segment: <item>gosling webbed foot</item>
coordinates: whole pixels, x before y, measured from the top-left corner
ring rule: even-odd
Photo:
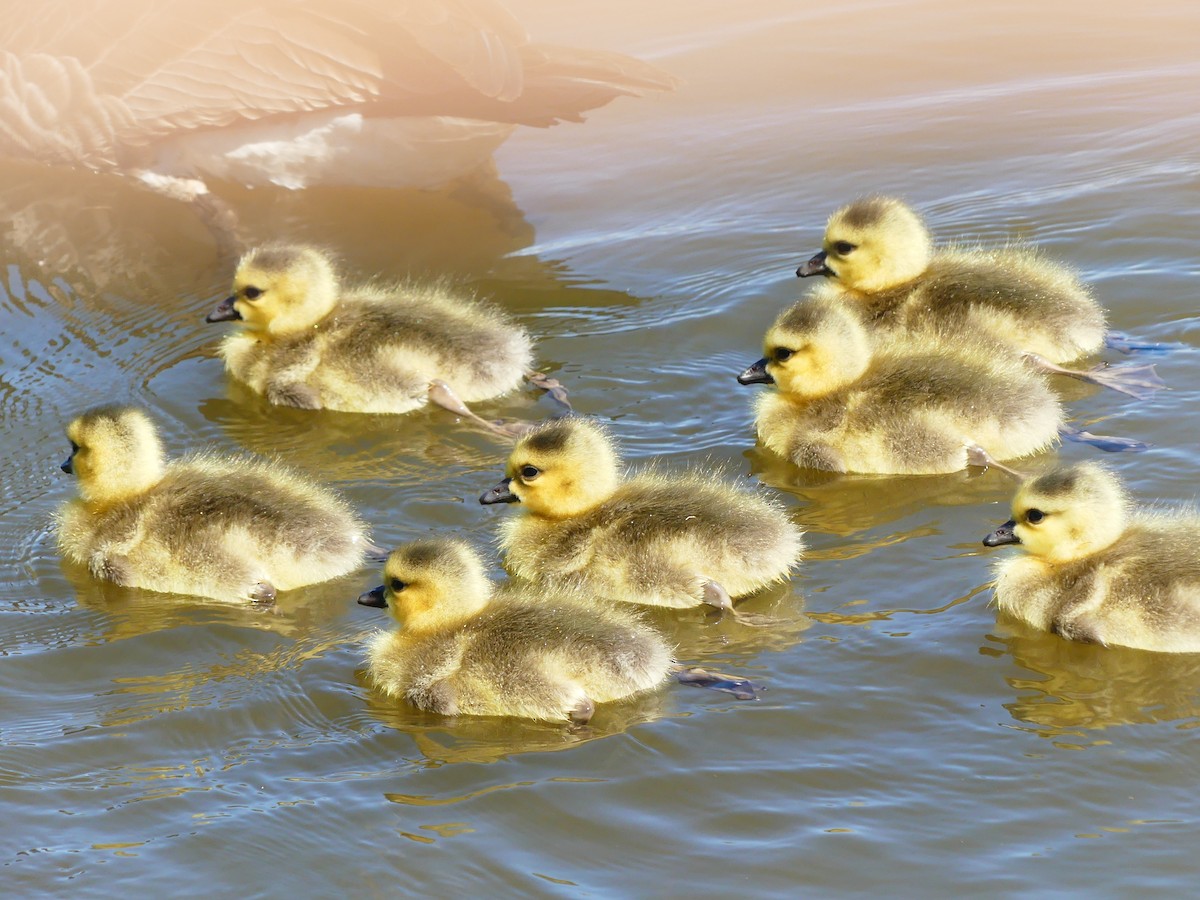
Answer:
[[[1006,466],[998,461],[982,447],[976,444],[966,444],[967,465],[985,468],[994,467],[1022,480],[1027,477],[1024,473]]]
[[[1120,437],[1093,434],[1089,431],[1078,429],[1064,423],[1058,431],[1065,439],[1077,442],[1089,444],[1107,452],[1140,452],[1148,449],[1153,445],[1135,439]]]
[[[260,581],[251,586],[249,597],[252,602],[257,603],[269,604],[275,601],[277,594],[275,587],[267,581]]]
[[[1114,366],[1104,363],[1086,370],[1072,370],[1055,364],[1035,353],[1025,353],[1024,356],[1033,364],[1044,372],[1063,375],[1111,389],[1140,400],[1149,399],[1157,391],[1166,387],[1165,382],[1158,376],[1153,364],[1131,364]]]
[[[381,563],[385,562],[390,554],[388,550],[368,541],[364,543],[363,550],[366,560],[373,562]]]
[[[1174,343],[1143,341],[1135,339],[1122,332],[1108,332],[1105,337],[1105,347],[1126,354],[1137,352],[1166,352],[1184,345]]]
[[[585,696],[576,704],[568,714],[571,722],[576,725],[585,725],[589,723],[595,712],[595,703],[589,698]]]
[[[700,667],[688,667],[678,666],[673,670],[678,683],[729,693],[739,700],[757,700],[759,692],[766,689],[751,681],[722,673],[709,671]]]
[[[573,412],[573,407],[569,401],[567,389],[555,378],[543,373],[530,370],[525,373],[526,380],[533,386],[546,392],[551,398],[562,406],[568,412]]]
[[[735,609],[732,599],[725,588],[717,582],[710,579],[705,579],[703,585],[703,602],[717,608],[730,615],[740,624],[752,627],[771,627],[779,624],[782,620],[762,615],[750,613],[742,613]]]
[[[275,405],[304,409],[321,409],[321,401],[319,392],[315,389],[302,383],[288,383],[268,386],[267,395],[269,402]]]
[[[489,421],[472,412],[446,382],[440,379],[434,379],[430,384],[428,390],[429,399],[436,404],[493,432],[508,438],[514,438],[534,428],[531,423],[516,422],[510,423]]]

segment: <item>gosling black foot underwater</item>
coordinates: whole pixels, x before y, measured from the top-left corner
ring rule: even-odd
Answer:
[[[1176,343],[1144,341],[1133,338],[1125,333],[1109,331],[1105,337],[1105,347],[1122,353],[1147,352],[1164,353],[1176,349],[1181,349],[1187,345]]]
[[[1130,438],[1094,434],[1089,431],[1075,428],[1065,423],[1061,427],[1059,432],[1062,437],[1071,441],[1090,445],[1107,452],[1140,452],[1149,449],[1152,445],[1145,442]]]
[[[692,667],[678,666],[674,671],[676,680],[681,684],[728,693],[740,700],[757,700],[759,693],[766,689],[752,681],[723,673],[710,671],[700,667]]]

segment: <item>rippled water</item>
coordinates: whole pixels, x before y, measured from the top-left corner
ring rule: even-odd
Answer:
[[[989,554],[978,543],[1006,514],[1013,483],[996,471],[927,478],[834,478],[802,473],[752,450],[748,390],[732,377],[758,356],[764,328],[803,287],[790,273],[817,248],[828,211],[862,192],[901,193],[922,209],[940,237],[993,243],[1022,236],[1081,269],[1110,310],[1116,329],[1178,346],[1154,358],[1171,389],[1142,404],[1064,383],[1075,419],[1153,442],[1151,452],[1109,458],[1139,495],[1183,502],[1195,498],[1196,350],[1200,6],[1178,0],[1147,6],[1011,3],[633,3],[589,6],[510,3],[539,38],[622,50],[654,61],[686,80],[676,94],[615,103],[582,125],[519,132],[496,153],[496,172],[441,192],[222,189],[254,240],[293,237],[331,245],[362,275],[444,274],[494,297],[539,336],[539,358],[568,385],[578,410],[610,419],[633,464],[656,458],[721,468],[779,489],[813,549],[800,576],[745,606],[786,620],[766,631],[696,611],[656,615],[684,658],[755,679],[769,688],[757,703],[682,687],[600,711],[590,730],[483,719],[452,721],[383,703],[362,682],[361,638],[383,622],[352,599],[377,578],[369,571],[283,597],[273,613],[103,586],[59,565],[48,521],[73,486],[60,472],[64,421],[84,406],[116,397],[152,408],[174,453],[202,446],[273,453],[346,491],[386,545],[435,530],[487,542],[504,514],[474,502],[501,470],[505,446],[436,410],[398,419],[278,410],[228,386],[212,351],[222,328],[203,324],[232,270],[190,210],[109,177],[0,165],[2,500],[0,576],[0,817],[4,818],[3,881],[13,894],[298,894],[671,894],[1188,893],[1194,890],[1200,659],[1073,645],[998,621],[988,602]],[[544,416],[551,405],[529,391],[483,407],[486,415]],[[1067,443],[1058,459],[1090,458],[1096,450]]]

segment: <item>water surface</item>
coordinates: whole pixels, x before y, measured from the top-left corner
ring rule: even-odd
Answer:
[[[172,453],[203,446],[271,453],[345,490],[385,545],[436,531],[487,543],[504,511],[475,504],[503,469],[504,445],[437,410],[399,418],[278,410],[228,385],[212,352],[222,328],[202,323],[227,286],[231,265],[190,210],[114,178],[7,163],[0,166],[0,408],[3,455],[0,579],[0,772],[4,881],[13,894],[298,894],[758,895],[1184,893],[1194,889],[1200,659],[1079,646],[998,621],[988,602],[991,558],[979,540],[1006,517],[1013,483],[995,471],[926,478],[836,478],[800,472],[753,450],[748,389],[733,376],[758,357],[764,328],[804,287],[791,272],[817,248],[827,213],[862,192],[899,193],[920,208],[943,240],[1035,242],[1082,271],[1123,332],[1180,346],[1155,358],[1171,389],[1142,404],[1064,383],[1075,421],[1152,441],[1149,453],[1108,458],[1140,497],[1194,499],[1196,379],[1200,7],[1177,0],[1141,7],[1069,3],[670,3],[545,4],[510,3],[539,39],[620,50],[652,61],[685,79],[675,94],[615,102],[582,125],[519,131],[497,152],[495,170],[443,191],[221,189],[254,240],[294,238],[327,244],[361,276],[443,275],[493,297],[538,335],[540,360],[569,386],[577,409],[609,420],[635,466],[654,458],[721,469],[779,492],[813,548],[800,575],[745,605],[785,620],[777,629],[752,629],[698,610],[654,616],[686,659],[766,684],[757,703],[683,687],[601,710],[589,730],[483,719],[449,720],[384,703],[362,681],[361,638],[384,623],[352,599],[377,581],[371,570],[284,596],[272,613],[100,585],[59,564],[48,523],[73,486],[56,468],[67,451],[62,424],[86,405],[118,398],[151,407]],[[528,391],[482,407],[488,416],[543,416],[553,407]],[[1069,443],[1031,467],[1098,455]]]

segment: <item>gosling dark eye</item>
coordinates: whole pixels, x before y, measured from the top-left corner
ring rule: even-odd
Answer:
[[[851,243],[846,241],[839,241],[834,243],[834,249],[838,255],[844,256],[849,254],[857,248],[857,245]]]
[[[1042,511],[1037,509],[1031,509],[1026,514],[1026,520],[1029,524],[1033,524],[1035,525],[1041,522],[1047,515]]]
[[[394,593],[398,593],[404,590],[408,585],[407,583],[398,578],[392,578],[389,583],[389,587]]]
[[[265,291],[253,286],[247,286],[243,291],[243,296],[249,300],[254,300],[261,296]]]
[[[774,349],[773,357],[776,362],[785,362],[793,356],[795,351],[782,347]]]
[[[520,473],[523,480],[530,481],[536,479],[541,473],[539,469],[532,465],[526,465],[521,468]]]
[[[74,441],[70,441],[70,447],[73,454],[80,449],[78,444]]]

